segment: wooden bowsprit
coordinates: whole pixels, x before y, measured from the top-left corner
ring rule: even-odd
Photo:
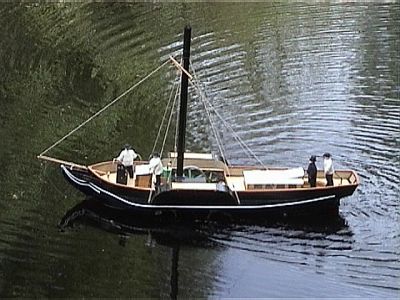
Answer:
[[[48,161],[62,165],[63,165],[70,166],[68,167],[79,169],[86,170],[88,169],[87,166],[82,165],[71,162],[66,161],[50,157],[42,155],[38,155],[37,158],[43,160]]]

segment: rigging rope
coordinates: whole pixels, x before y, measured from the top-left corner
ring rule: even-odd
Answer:
[[[171,90],[167,105],[166,106],[162,120],[154,143],[151,153],[154,153],[156,146],[158,142],[158,140],[160,136],[162,128],[164,124],[165,119],[169,108],[172,97],[174,90],[174,85],[171,89]]]
[[[244,151],[248,153],[250,158],[252,156],[256,161],[266,169],[268,168],[264,165],[264,164],[249,147],[237,134],[231,126],[225,120],[218,112],[208,99],[205,94],[205,91],[204,94],[205,95],[203,98],[201,96],[203,92],[198,85],[200,85],[200,81],[199,81],[197,76],[196,76],[194,68],[192,67],[193,72],[195,80],[196,81],[190,81],[193,85],[198,91],[200,95],[201,100],[202,99],[209,105],[215,114],[222,122],[225,127],[231,131],[234,137],[239,143],[239,144]],[[212,122],[211,118],[210,120],[210,124]],[[218,139],[217,135],[215,139]],[[220,154],[223,155],[223,153]]]
[[[215,136],[221,155],[224,161],[226,162],[226,158],[225,151],[223,144],[214,125],[212,121],[211,116],[209,109],[208,107],[207,109],[206,101],[208,101],[205,96],[205,95],[199,87],[198,88],[194,82],[194,87],[198,90],[200,97],[201,100],[204,106],[208,116],[209,122],[210,120],[211,127]],[[237,201],[240,206],[241,202],[238,194],[235,188],[233,190]],[[196,73],[193,67],[192,67],[194,78],[197,78]],[[228,175],[229,177],[230,175],[229,166],[226,170]],[[213,108],[211,105],[209,107]]]
[[[178,137],[179,125],[178,127],[179,121],[179,113],[177,110],[175,125],[175,129],[174,146],[174,152],[177,152]],[[180,92],[180,88],[179,86],[179,90]]]
[[[242,147],[242,149],[247,150],[248,153],[255,159],[266,169],[268,168],[264,165],[264,164],[249,147],[237,134],[234,130],[223,118],[208,100],[209,99],[204,99],[207,101],[208,105],[212,107],[213,108],[215,113],[225,126],[227,128],[233,133],[235,139],[239,142]]]
[[[176,91],[175,97],[172,105],[170,114],[169,118],[168,123],[164,137],[163,143],[162,146],[160,153],[160,155],[162,155],[166,141],[169,130],[171,124],[172,118],[172,114],[173,116],[175,106],[177,102],[177,100],[179,93],[180,88],[178,84]]]
[[[194,86],[197,90],[204,107],[207,114],[207,116],[211,126],[211,128],[216,139],[217,145],[222,156],[225,161],[226,161],[225,153],[224,153],[221,140],[220,139],[216,129],[215,128],[214,124],[211,118],[211,114],[206,104],[202,91],[195,85]],[[192,67],[193,73],[193,75],[196,76],[195,73],[194,69]]]
[[[205,98],[202,96],[200,96],[201,101],[202,101],[208,116],[211,126],[213,132],[215,136],[220,152],[222,157],[225,162],[227,161],[225,153],[226,153],[225,149],[217,131],[212,121],[211,116],[209,109],[207,107]],[[235,195],[237,201],[240,206],[241,202],[238,194],[235,188],[234,187],[233,191]],[[230,173],[229,168],[230,167],[226,168],[226,173],[227,171],[228,176],[230,176]],[[199,92],[201,92],[200,89]]]
[[[177,152],[178,139],[179,125],[178,127],[179,121],[180,112],[178,110],[176,116],[175,130],[174,147],[174,152]],[[181,77],[184,70],[183,66],[182,68],[183,62],[183,57],[181,57],[180,63],[176,64],[172,58],[172,61],[176,67],[178,67],[181,72]],[[177,159],[175,156],[174,163]],[[181,84],[180,87],[181,89]]]
[[[179,89],[179,85],[177,85],[174,100],[171,107],[170,112],[170,114],[163,141],[162,147],[160,153],[160,157],[162,157],[162,155],[166,141],[172,118],[172,116],[174,112],[174,108],[178,97]],[[161,131],[161,129],[164,122],[164,117],[165,117],[168,110],[173,90],[172,88],[171,90],[170,98],[169,100],[165,110],[163,120],[161,124],[159,130],[159,134]],[[151,203],[153,199],[152,197],[153,193],[153,189],[151,187],[148,198],[148,203]],[[156,146],[159,135],[158,135],[155,143],[153,149],[153,153]],[[151,181],[153,185],[153,175],[155,174],[152,174],[152,178]]]
[[[163,67],[169,62],[169,59],[166,61],[151,72],[138,82],[133,85],[120,95],[93,115],[91,117],[75,128],[59,140],[42,152],[39,156],[43,155],[59,144],[71,135],[88,123],[108,108],[114,104],[123,97],[129,93],[135,88],[141,84],[146,80],[149,78]]]

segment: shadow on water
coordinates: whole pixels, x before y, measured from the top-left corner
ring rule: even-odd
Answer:
[[[94,227],[112,234],[119,235],[119,244],[124,247],[131,236],[142,235],[147,235],[146,242],[147,246],[161,245],[171,248],[170,265],[170,297],[175,300],[178,295],[179,274],[178,269],[181,246],[186,246],[204,248],[223,248],[228,247],[221,241],[226,241],[232,236],[240,234],[250,234],[264,230],[278,230],[284,232],[283,235],[291,236],[291,232],[296,232],[292,238],[298,238],[301,231],[303,236],[317,236],[321,240],[330,235],[348,230],[345,220],[339,215],[329,219],[307,220],[294,219],[282,221],[257,219],[253,221],[245,220],[238,220],[229,223],[223,216],[221,219],[184,221],[177,219],[148,219],[108,207],[93,198],[87,198],[67,211],[58,224],[59,230],[64,231],[83,225]]]

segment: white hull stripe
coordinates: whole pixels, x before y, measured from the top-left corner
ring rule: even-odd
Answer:
[[[206,205],[163,205],[143,204],[131,202],[96,185],[90,182],[85,181],[74,176],[65,166],[61,165],[61,167],[70,180],[79,185],[89,187],[98,194],[102,193],[107,195],[130,206],[135,207],[141,208],[156,209],[192,209],[215,210],[221,209],[230,210],[250,210],[261,209],[274,208],[287,207],[305,204],[322,201],[335,198],[335,195],[331,195],[312,199],[293,202],[273,204],[257,205],[220,205],[216,206]]]

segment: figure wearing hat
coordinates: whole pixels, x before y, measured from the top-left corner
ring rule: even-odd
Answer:
[[[129,144],[125,144],[119,156],[113,160],[116,160],[123,165],[128,172],[131,179],[133,178],[133,161],[137,158],[137,154],[135,152],[131,147]]]
[[[310,158],[308,167],[307,171],[308,177],[308,181],[310,185],[310,187],[316,187],[317,169],[316,165],[315,164],[316,160],[316,156],[314,155],[313,154]]]
[[[334,171],[332,159],[330,153],[325,153],[323,154],[324,162],[324,172],[327,182],[326,186],[333,186],[333,177]]]

